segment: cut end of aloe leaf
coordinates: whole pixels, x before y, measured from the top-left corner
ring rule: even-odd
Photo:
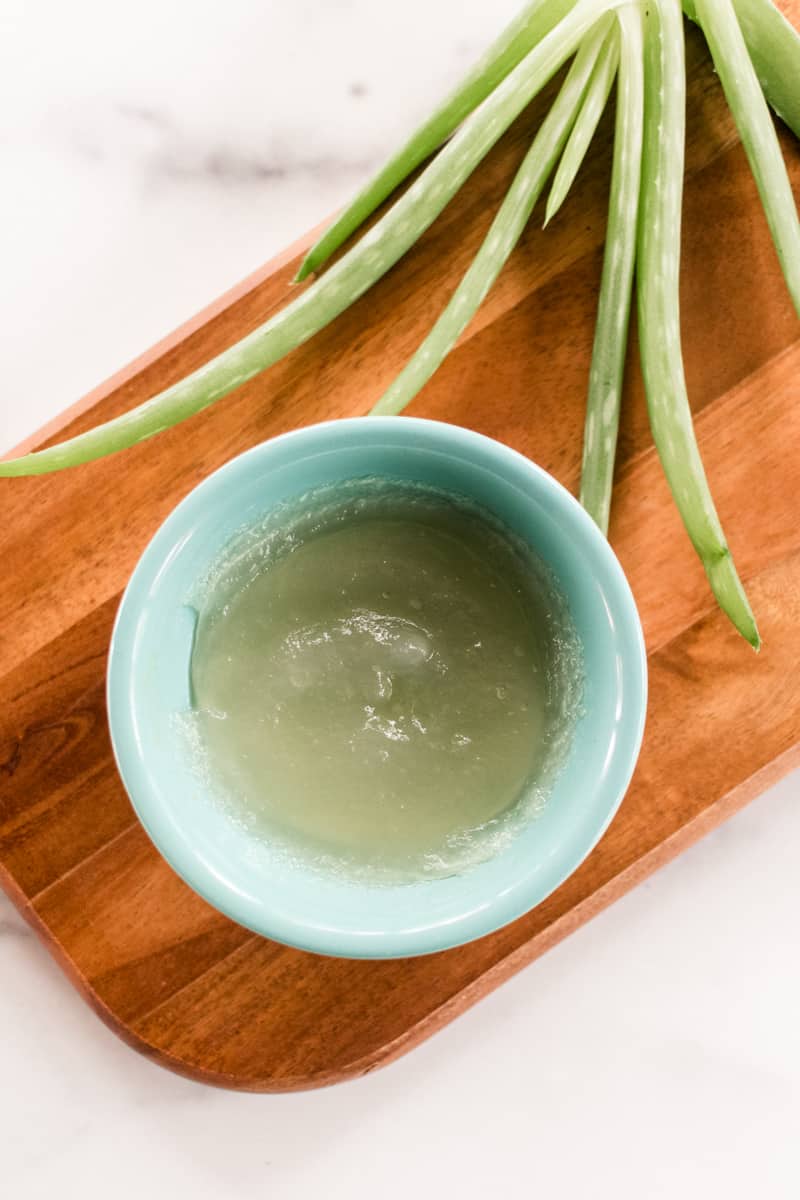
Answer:
[[[35,474],[44,473],[36,469],[36,463],[29,463],[28,456],[24,457],[0,462],[0,478],[9,477],[22,477]]]
[[[314,272],[314,266],[310,254],[305,257],[292,281],[294,285],[302,282],[311,276]]]
[[[327,249],[327,241],[330,229],[325,231],[306,253],[293,280],[296,284],[315,277],[320,268],[324,265],[334,251]]]
[[[0,478],[38,476],[81,464],[91,459],[76,456],[74,462],[53,456],[46,450],[31,453],[15,458],[0,461]],[[53,446],[52,450],[58,449]]]
[[[737,630],[753,648],[757,653],[761,647],[761,640],[756,621],[743,586],[737,572],[730,553],[727,549],[715,562],[705,564],[707,575],[712,589],[721,608],[729,618]]]

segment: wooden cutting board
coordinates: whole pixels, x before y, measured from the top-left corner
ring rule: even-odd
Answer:
[[[364,1073],[410,1049],[800,762],[800,500],[800,324],[792,312],[746,161],[699,35],[689,33],[690,72],[682,302],[686,366],[701,447],[718,504],[762,631],[765,649],[757,658],[717,611],[667,492],[649,434],[634,347],[631,351],[611,538],[632,583],[647,633],[651,686],[648,726],[640,763],[618,818],[586,863],[545,903],[509,927],[470,946],[411,961],[371,962],[322,959],[263,940],[217,914],[183,884],[154,850],[133,815],[111,759],[104,703],[104,675],[110,630],[121,591],[148,538],[178,500],[220,463],[265,437],[324,418],[364,413],[420,340],[471,258],[542,113],[541,103],[523,116],[408,258],[326,332],[210,410],[123,455],[53,477],[0,482],[0,881],[89,1004],[127,1042],[164,1065],[200,1080],[241,1089],[284,1090],[326,1084]],[[545,234],[538,213],[483,309],[452,356],[413,406],[414,413],[470,426],[517,447],[575,490],[607,197],[610,125],[607,119],[572,196]],[[267,266],[91,395],[32,443],[73,434],[145,400],[250,330],[288,299],[299,247]],[[800,146],[782,129],[782,140],[795,187],[800,192]],[[800,0],[790,0],[789,13],[800,25]]]

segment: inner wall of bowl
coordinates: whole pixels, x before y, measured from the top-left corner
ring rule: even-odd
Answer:
[[[640,670],[625,660],[623,638],[631,635],[627,587],[602,538],[566,493],[516,453],[463,431],[406,418],[401,421],[345,421],[278,438],[227,465],[187,498],[157,534],[131,583],[126,603],[139,614],[127,645],[118,650],[131,664],[127,678],[115,684],[127,689],[135,744],[121,754],[122,771],[142,820],[168,859],[219,907],[242,922],[303,946],[312,936],[344,930],[363,941],[363,953],[370,954],[370,939],[381,941],[386,953],[408,952],[408,946],[391,947],[392,934],[415,937],[420,950],[443,943],[442,928],[457,922],[452,941],[465,939],[470,922],[482,924],[491,908],[491,928],[512,918],[556,887],[599,837],[625,785],[637,735],[636,704],[642,705]],[[554,570],[567,597],[585,652],[584,713],[575,731],[572,748],[544,811],[498,856],[459,877],[389,887],[328,878],[292,867],[234,825],[208,798],[187,756],[176,753],[174,714],[186,705],[192,627],[185,606],[195,580],[206,570],[233,533],[282,501],[324,484],[363,475],[380,475],[419,481],[466,494],[490,510],[528,542]]]

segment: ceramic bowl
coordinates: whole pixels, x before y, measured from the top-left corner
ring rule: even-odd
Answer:
[[[232,460],[195,488],[166,519],[142,555],[122,599],[111,643],[107,699],[112,741],[119,770],[136,812],[156,847],[190,886],[224,914],[264,936],[311,951],[346,957],[397,957],[438,951],[489,934],[537,905],[575,870],[606,830],[627,788],[640,747],[646,709],[646,658],[640,622],[628,583],[608,543],[573,497],[546,472],[515,451],[482,435],[442,423],[405,417],[345,419],[278,436]],[[186,597],[234,532],[282,502],[324,484],[369,475],[415,480],[469,496],[523,537],[552,568],[567,599],[585,654],[585,699],[569,752],[543,811],[494,857],[457,876],[395,885],[338,879],[285,861],[230,820],[205,791],[175,729],[175,715],[188,707],[190,660],[195,619]]]

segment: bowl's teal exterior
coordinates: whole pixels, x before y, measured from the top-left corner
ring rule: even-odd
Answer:
[[[316,952],[347,957],[396,957],[438,951],[487,934],[534,907],[576,869],[607,828],[627,788],[640,747],[646,708],[646,657],[640,623],[628,584],[608,543],[572,496],[545,472],[513,450],[476,433],[442,423],[403,417],[342,419],[282,435],[230,461],[191,492],[162,525],[138,562],[122,600],[111,643],[107,699],[112,741],[119,770],[135,810],[158,849],[188,884],[229,917],[267,937]],[[385,475],[428,482],[473,497],[530,542],[555,571],[566,594],[585,651],[585,711],[576,728],[572,748],[544,811],[502,853],[458,877],[394,886],[337,880],[283,862],[230,821],[204,793],[174,729],[174,714],[188,706],[193,613],[185,606],[193,585],[233,532],[279,503],[319,485],[364,475]]]

